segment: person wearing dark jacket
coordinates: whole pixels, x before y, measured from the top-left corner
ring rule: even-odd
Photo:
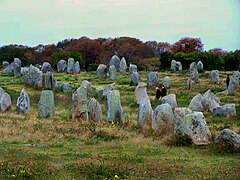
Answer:
[[[164,85],[162,85],[161,97],[163,97],[167,95],[167,91]]]
[[[156,99],[159,99],[161,96],[161,92],[159,88],[157,86],[156,89]]]
[[[227,90],[230,82],[230,78],[229,75],[227,75],[226,82]]]

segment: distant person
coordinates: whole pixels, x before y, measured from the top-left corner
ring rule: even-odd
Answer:
[[[230,82],[230,77],[231,76],[227,75],[226,82],[227,90]]]
[[[161,92],[161,97],[163,97],[167,95],[167,91],[164,85],[162,85]]]
[[[156,99],[159,99],[161,96],[161,92],[159,88],[160,87],[156,87]]]

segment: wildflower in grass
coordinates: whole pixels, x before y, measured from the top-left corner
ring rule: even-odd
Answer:
[[[119,176],[117,175],[114,176],[115,179],[119,179]]]

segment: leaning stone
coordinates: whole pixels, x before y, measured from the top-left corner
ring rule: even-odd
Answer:
[[[150,101],[149,99],[145,99],[145,101],[142,101],[140,105],[139,103],[138,114],[138,120],[137,118],[138,125],[142,126],[145,125],[151,126],[152,122],[152,118],[153,112]]]
[[[165,76],[167,77],[164,77],[162,81],[162,85],[164,85],[166,89],[167,88],[170,88],[171,85],[169,76]]]
[[[142,82],[141,82],[136,86],[135,91],[135,96],[137,104],[140,105],[142,101],[145,101],[149,99],[148,97],[147,90],[146,91],[147,84]]]
[[[212,90],[208,90],[207,93],[206,91],[202,97],[202,104],[204,109],[207,110],[211,112],[213,112],[213,109],[220,106],[219,104],[220,102],[219,98],[210,91]]]
[[[190,79],[195,82],[198,81],[198,75],[197,66],[195,62],[192,62],[190,65]]]
[[[123,57],[120,62],[120,64],[119,69],[120,73],[125,73],[127,69],[127,66],[125,58]]]
[[[88,108],[88,117],[90,122],[100,123],[102,120],[102,111],[101,106],[98,101],[94,98],[93,98],[89,101]]]
[[[156,72],[150,72],[149,74],[148,72],[147,78],[148,86],[152,86],[153,85],[157,86],[158,84],[158,73]]]
[[[69,92],[71,89],[70,85],[68,84],[70,83],[63,83],[61,86],[62,91],[65,92]]]
[[[137,65],[133,64],[130,63],[129,70],[130,73],[137,72]]]
[[[60,60],[57,65],[57,71],[60,72],[66,72],[67,70],[67,62],[64,60]]]
[[[220,82],[218,70],[212,70],[210,73],[210,82],[214,83],[215,84],[219,84]]]
[[[186,82],[186,89],[189,90],[195,90],[195,85],[196,83],[190,79],[189,78]]]
[[[9,64],[9,62],[5,61],[3,61],[2,64],[3,71]]]
[[[213,114],[216,115],[231,116],[236,116],[236,111],[235,104],[231,103],[233,104],[226,104],[222,106],[214,108],[213,110]]]
[[[140,79],[140,75],[136,72],[132,72],[131,77],[131,82],[134,84],[138,84],[141,80]]]
[[[2,89],[1,88],[0,99],[0,111],[3,112],[9,109],[11,109],[11,107],[12,103],[11,98],[9,94],[1,90],[4,90]]]
[[[13,72],[14,67],[14,63],[9,64],[4,70],[3,68],[3,74],[10,75],[14,75],[14,70]]]
[[[239,84],[239,78],[240,74],[239,71],[234,71],[232,76],[230,80],[230,82],[228,88],[228,92],[230,95],[234,95],[238,92],[237,91]]]
[[[85,86],[86,86],[87,90],[87,95],[90,96],[92,92],[92,90],[91,83],[89,81],[85,80],[83,80],[81,84]]]
[[[98,78],[103,79],[107,77],[108,69],[106,65],[102,64],[100,64],[97,69],[96,73]]]
[[[197,65],[197,69],[199,73],[202,73],[203,71],[203,63],[200,61],[198,61]]]
[[[113,65],[112,64],[109,68],[109,79],[112,80],[116,80],[117,70],[115,66]]]
[[[119,71],[120,64],[120,60],[118,56],[116,55],[114,55],[111,59],[109,63],[109,67],[113,65],[115,66],[117,72],[118,71]]]
[[[173,128],[174,124],[174,115],[171,107],[167,102],[166,104],[158,105],[155,109],[153,113],[152,124],[152,128],[156,131],[160,131],[167,128]]]
[[[80,66],[78,61],[74,64],[73,69],[73,74],[79,74],[80,72]]]
[[[73,58],[69,58],[68,60],[67,69],[67,73],[69,74],[73,74],[74,72],[74,66],[75,62]]]
[[[21,76],[21,69],[22,63],[20,59],[16,58],[14,58],[13,67],[14,76],[18,78]]]
[[[22,90],[19,97],[18,96],[17,103],[17,112],[20,113],[24,114],[28,114],[30,110],[30,99],[28,95],[24,89],[22,89]]]
[[[41,71],[44,73],[48,72],[52,72],[53,70],[51,64],[48,62],[44,62],[42,66]]]
[[[113,84],[108,84],[103,90],[103,96],[105,96],[111,91],[115,90],[115,83],[111,83]]]
[[[162,104],[168,103],[172,108],[174,108],[178,106],[177,103],[176,99],[176,95],[174,94],[170,94],[168,95],[163,97],[162,100]]]
[[[204,111],[204,109],[202,103],[202,96],[200,93],[198,94],[192,98],[192,99],[189,105],[189,108],[194,111],[199,111],[200,112]]]
[[[39,116],[42,118],[46,118],[54,116],[54,96],[52,91],[48,90],[43,90],[45,91],[42,91],[39,102],[38,103],[38,108]]]

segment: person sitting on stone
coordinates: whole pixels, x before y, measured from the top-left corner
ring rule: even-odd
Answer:
[[[167,91],[164,85],[162,85],[161,94],[161,96],[160,94],[161,98],[167,95]]]
[[[159,99],[161,96],[161,92],[159,88],[160,87],[156,87],[156,99]]]

